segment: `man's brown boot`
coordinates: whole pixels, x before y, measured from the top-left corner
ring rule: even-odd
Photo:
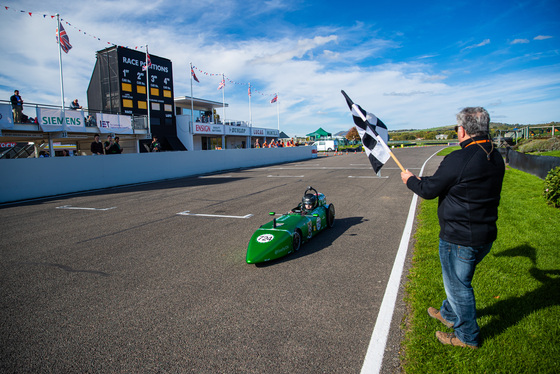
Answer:
[[[472,349],[476,349],[479,347],[477,346],[464,343],[454,334],[456,333],[449,333],[438,331],[437,331],[435,335],[440,342],[445,345],[449,345],[461,347],[467,347]]]
[[[432,307],[429,307],[427,311],[430,317],[431,317],[438,320],[443,323],[446,327],[451,328],[453,328],[453,323],[450,322],[446,320],[441,316],[440,311]]]

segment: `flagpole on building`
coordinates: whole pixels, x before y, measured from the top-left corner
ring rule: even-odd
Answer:
[[[280,130],[280,129],[279,125],[280,127],[279,112],[279,101],[277,98],[276,102],[277,106],[277,114],[278,126],[278,130]],[[277,97],[278,99],[278,91],[276,95]]]
[[[251,83],[249,82],[248,94],[249,98],[249,108],[250,116],[249,121],[251,128],[252,126],[252,116],[251,99]]]
[[[146,80],[147,102],[147,115],[148,135],[149,133],[151,138],[152,137],[151,130],[150,107],[150,95],[149,74],[149,67],[148,63],[149,63],[148,45],[146,45],[146,58],[145,62],[146,74]]]
[[[60,16],[57,12],[56,17],[57,15],[57,30],[59,57],[59,69],[60,73],[61,95],[61,108],[64,114],[65,107],[64,96],[63,74],[62,61],[62,56],[61,51],[62,53],[61,40],[60,32],[61,28],[60,21]]]
[[[193,70],[192,63],[191,61],[190,66],[191,71],[190,74],[191,96],[191,122],[189,128],[191,136],[193,132],[194,118],[194,113],[193,94]]]
[[[222,89],[223,99],[223,120],[222,120],[224,125],[226,124],[226,120],[225,103],[225,76],[226,75],[222,74],[222,81],[223,85]]]
[[[58,41],[59,61],[60,82],[61,88],[61,105],[62,115],[64,118],[65,109],[64,90],[63,77],[62,56],[61,35],[60,36],[61,31],[60,16],[57,12],[57,37]],[[48,139],[49,144],[50,156],[52,157],[56,157],[54,146],[50,132]]]

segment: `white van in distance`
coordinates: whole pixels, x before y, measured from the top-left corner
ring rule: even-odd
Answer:
[[[338,149],[338,140],[334,139],[336,140],[324,140],[316,141],[316,142],[312,144],[317,146],[317,151],[333,151]]]

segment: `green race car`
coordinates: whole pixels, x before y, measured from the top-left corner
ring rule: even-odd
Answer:
[[[259,263],[276,259],[284,256],[292,252],[299,250],[302,243],[306,242],[316,235],[325,228],[334,226],[335,212],[334,205],[327,203],[325,195],[317,192],[314,188],[308,187],[305,192],[301,203],[289,212],[280,216],[265,224],[255,231],[249,242],[246,258],[246,262],[250,264]],[[270,214],[275,215],[272,211]]]

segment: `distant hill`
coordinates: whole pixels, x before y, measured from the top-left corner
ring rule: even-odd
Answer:
[[[337,133],[333,134],[333,136],[340,136],[344,137],[348,132],[349,131],[340,131]]]

